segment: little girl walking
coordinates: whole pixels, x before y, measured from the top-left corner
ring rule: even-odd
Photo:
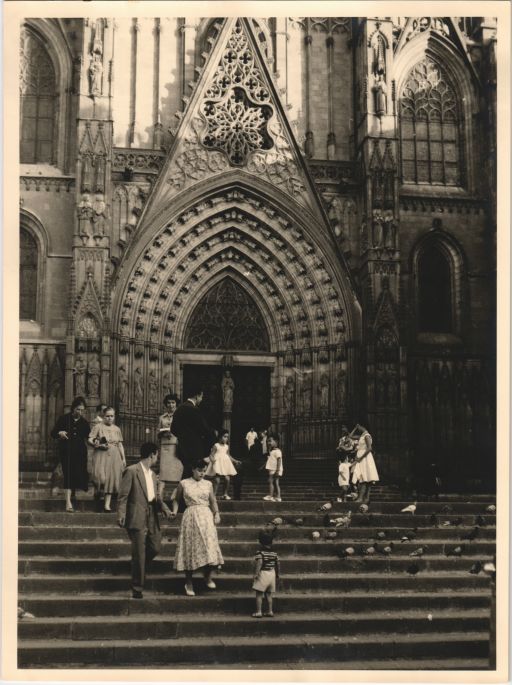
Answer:
[[[238,473],[233,465],[242,463],[229,455],[229,431],[223,430],[217,443],[215,443],[210,454],[210,462],[205,476],[214,477],[214,495],[216,495],[220,482],[221,477],[224,477],[225,483],[222,499],[230,500],[229,489],[231,476],[234,476]]]
[[[126,466],[126,462],[123,445],[123,436],[118,426],[114,425],[115,411],[111,406],[104,411],[103,423],[97,423],[90,432],[89,440],[95,449],[93,457],[93,471],[92,478],[95,484],[96,498],[103,487],[105,497],[104,509],[107,513],[111,511],[111,500],[112,494],[117,493],[119,489],[123,470]]]

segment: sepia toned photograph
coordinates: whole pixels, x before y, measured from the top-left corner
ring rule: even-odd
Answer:
[[[18,410],[17,668],[22,671],[116,669],[123,680],[128,670],[183,670],[304,671],[420,672],[496,672],[497,398],[497,67],[498,17],[342,16],[127,16],[105,2],[93,18],[81,17],[23,17],[19,23],[19,357]]]

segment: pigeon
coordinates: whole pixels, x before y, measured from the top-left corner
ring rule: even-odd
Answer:
[[[313,531],[311,534],[312,539],[315,540],[319,539],[320,537],[320,532],[316,531]]]
[[[381,531],[383,530],[376,532],[376,538],[380,540],[382,540],[386,539],[387,535],[386,531]]]
[[[428,546],[425,545],[418,548],[409,554],[410,557],[421,557],[428,550]]]
[[[358,511],[363,514],[365,514],[368,512],[369,508],[367,504],[361,504]]]
[[[353,500],[357,498],[357,493],[352,492],[354,493],[349,493],[346,495],[346,499],[349,500]]]
[[[324,538],[327,539],[335,539],[337,536],[337,532],[335,531],[324,531]]]
[[[483,571],[487,574],[492,575],[496,573],[496,569],[495,564],[496,563],[486,562],[483,567]]]
[[[274,526],[278,526],[283,524],[283,519],[280,517],[275,517],[271,522]]]
[[[405,542],[413,540],[417,537],[417,528],[415,528],[411,530],[406,532],[401,538],[401,542]]]
[[[364,554],[368,555],[372,555],[376,553],[376,549],[374,545],[372,545],[364,549]]]
[[[441,510],[442,513],[452,513],[453,511],[453,509],[451,505],[448,504],[444,506],[443,507]]]
[[[401,508],[401,513],[408,513],[415,514],[417,507],[417,503],[415,502],[412,504],[407,506],[402,509]]]
[[[495,513],[496,511],[496,506],[492,504],[487,507],[486,507],[485,511],[489,513]]]
[[[304,524],[304,520],[301,518],[296,518],[294,521],[295,525],[298,526],[302,526]]]
[[[483,569],[482,563],[480,561],[476,561],[472,566],[469,571],[469,573],[476,575],[480,573]]]
[[[438,516],[435,513],[431,515],[429,519],[430,524],[437,527],[439,524]]]
[[[406,569],[407,573],[411,575],[416,575],[420,570],[419,566],[415,563],[413,563]]]
[[[486,525],[486,521],[484,517],[482,515],[478,515],[475,517],[474,524],[476,526],[484,526]]]
[[[340,548],[342,549],[338,550],[338,555],[343,558],[351,556],[355,554],[355,548],[350,546],[345,548]]]
[[[451,521],[449,520],[445,520],[444,522],[443,520],[442,526],[449,526],[451,525]]]
[[[457,546],[452,548],[446,551],[446,556],[461,556],[465,549],[465,545],[459,545]]]
[[[318,511],[322,511],[324,512],[328,511],[332,509],[332,502],[329,501],[322,505],[318,508]]]
[[[479,534],[479,528],[480,527],[476,526],[466,535],[461,536],[460,540],[467,540],[471,542],[472,541],[476,539]]]
[[[351,522],[351,518],[352,514],[350,510],[346,515],[338,517],[334,519],[333,520],[334,525],[337,527],[343,527],[345,528],[349,526]]]
[[[389,544],[384,547],[383,546],[382,553],[387,555],[392,553],[394,545],[393,541],[392,543],[391,541]]]

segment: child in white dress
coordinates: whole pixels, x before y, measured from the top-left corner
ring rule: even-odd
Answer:
[[[283,474],[283,462],[282,453],[278,446],[278,440],[276,436],[269,436],[267,441],[269,453],[265,467],[268,474],[269,494],[262,498],[268,501],[281,502],[280,478]]]
[[[225,430],[221,433],[219,440],[212,448],[209,458],[209,464],[205,475],[214,478],[214,493],[216,496],[221,477],[224,477],[225,482],[224,493],[222,498],[226,500],[230,500],[229,491],[231,476],[235,476],[237,472],[234,465],[242,463],[233,458],[229,453],[229,432]]]

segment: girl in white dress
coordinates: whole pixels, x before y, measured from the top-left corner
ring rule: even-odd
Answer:
[[[242,463],[229,455],[229,432],[225,430],[221,432],[219,440],[212,448],[209,458],[209,464],[206,472],[206,476],[214,478],[214,493],[216,496],[221,477],[225,478],[225,486],[222,498],[230,501],[229,490],[231,476],[234,476],[238,473],[233,465]]]
[[[358,424],[356,427],[360,433],[357,445],[356,456],[353,463],[352,482],[358,486],[358,497],[355,501],[369,503],[371,484],[380,480],[376,467],[372,452],[372,440],[371,436],[365,427]]]

